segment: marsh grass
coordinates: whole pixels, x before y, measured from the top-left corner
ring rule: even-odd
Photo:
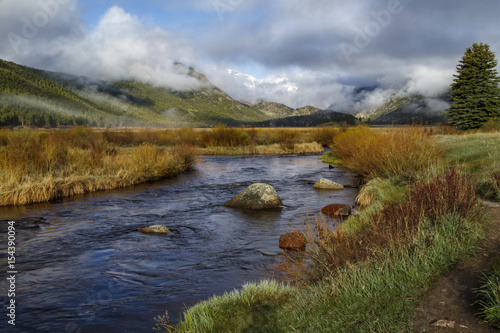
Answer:
[[[256,146],[230,147],[222,147],[220,146],[204,148],[197,148],[196,151],[198,155],[271,155],[294,154],[315,154],[324,152],[323,146],[315,142],[310,143],[302,143],[294,144],[289,147],[285,147],[279,144],[264,145]]]
[[[0,206],[17,205],[45,202],[73,195],[128,186],[173,176],[190,168],[193,162],[194,151],[191,147],[184,145],[167,148],[163,148],[150,144],[144,144],[129,150],[122,150],[111,147],[102,134],[86,128],[77,127],[67,132],[50,132],[26,130],[19,132],[10,132],[0,150]]]
[[[218,149],[225,148],[242,149],[254,146],[269,146],[278,144],[282,147],[281,151],[292,151],[295,145],[316,142],[323,146],[326,146],[333,141],[334,135],[338,132],[337,128],[330,127],[308,128],[235,128],[224,126],[217,126],[210,129],[195,129],[190,127],[175,129],[137,129],[107,130],[103,131],[103,135],[108,142],[114,145],[123,146],[129,146],[147,143],[169,146],[169,145],[186,144],[192,145],[199,148],[205,148]]]

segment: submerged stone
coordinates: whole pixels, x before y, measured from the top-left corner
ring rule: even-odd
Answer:
[[[307,242],[306,238],[302,233],[298,232],[291,232],[293,233],[288,233],[280,236],[279,243],[279,247],[286,250],[295,251],[304,251],[306,248]]]
[[[330,180],[324,178],[320,178],[313,186],[313,188],[318,189],[322,189],[339,190],[343,190],[344,188],[344,186],[340,184],[334,182]]]
[[[256,183],[251,185],[241,192],[228,202],[223,205],[227,207],[246,209],[256,209],[254,210],[262,209],[279,208],[283,206],[282,202],[275,189],[271,185],[263,183]]]
[[[162,234],[166,234],[170,233],[170,231],[166,226],[162,225],[153,225],[137,230],[144,233]]]
[[[336,217],[347,217],[351,215],[351,208],[349,205],[341,204],[331,204],[322,208],[321,211],[322,214],[328,215]]]

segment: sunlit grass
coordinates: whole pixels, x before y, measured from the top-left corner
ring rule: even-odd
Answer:
[[[435,140],[423,128],[415,127],[396,128],[385,131],[374,131],[365,126],[359,126],[341,133],[334,138],[333,152],[341,166],[345,167],[358,174],[365,179],[382,178],[387,178],[408,173],[414,173],[428,168],[440,160],[441,152]]]
[[[11,205],[22,205],[49,201],[73,195],[128,186],[174,176],[192,167],[194,153],[193,148],[185,145],[164,148],[149,144],[143,144],[128,150],[122,150],[118,147],[112,147],[101,134],[85,128],[76,128],[67,132],[54,132],[32,131],[10,132],[0,149],[0,206]]]

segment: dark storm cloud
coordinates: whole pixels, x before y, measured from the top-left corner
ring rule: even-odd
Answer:
[[[292,1],[276,0],[265,6],[265,13],[253,15],[236,10],[226,14],[226,19],[215,25],[214,30],[209,30],[207,34],[203,34],[201,44],[205,45],[205,50],[216,58],[236,59],[247,58],[272,67],[301,66],[307,67],[330,66],[349,66],[356,67],[356,59],[370,57],[385,57],[408,60],[417,59],[422,57],[453,56],[475,41],[481,40],[496,45],[498,32],[497,15],[500,11],[500,2],[491,0],[476,2],[466,0],[454,1],[450,0],[436,1],[385,0],[344,2],[338,1]],[[344,53],[341,48],[342,44],[351,45],[361,51],[352,57],[352,65],[345,63]],[[391,7],[397,9],[391,13]],[[243,15],[251,18],[242,19]]]
[[[298,87],[296,94],[304,95],[303,105],[310,96],[310,102],[320,107],[331,104],[344,111],[355,111],[369,107],[394,94],[418,93],[435,96],[449,88],[457,62],[467,47],[476,42],[488,42],[496,52],[500,51],[497,16],[500,11],[500,2],[491,0],[473,2],[468,0],[452,1],[408,0],[340,1],[336,0],[294,1],[277,0],[259,6],[266,9],[253,17],[250,12],[236,8],[205,34],[201,35],[198,45],[216,62],[236,64],[247,62],[254,62],[266,67],[270,72],[278,73]],[[378,86],[363,101],[354,103],[346,93],[353,90],[354,86]],[[332,85],[310,79],[316,72],[316,77],[329,76],[344,89],[334,89]],[[322,93],[305,96],[304,92],[310,92],[310,85]],[[297,96],[290,96],[289,101],[297,101]],[[280,102],[287,103],[286,97]]]

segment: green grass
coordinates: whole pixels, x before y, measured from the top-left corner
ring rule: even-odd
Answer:
[[[439,136],[438,141],[441,147],[445,148],[445,157],[449,165],[459,165],[463,167],[465,171],[473,176],[473,180],[478,189],[478,194],[485,198],[496,201],[500,201],[500,133],[480,133],[476,134],[470,134],[458,136]]]
[[[478,299],[478,303],[481,307],[480,316],[484,318],[484,322],[492,323],[500,326],[500,262],[497,262],[490,272],[484,276],[481,287],[477,290],[475,292]]]

